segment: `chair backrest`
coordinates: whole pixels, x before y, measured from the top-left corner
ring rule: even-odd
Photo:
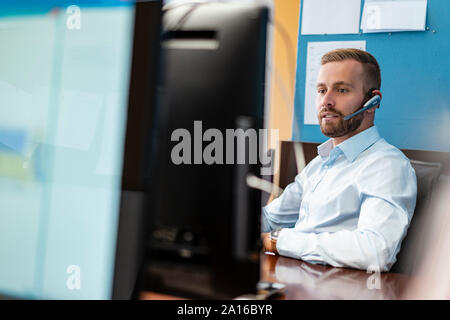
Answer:
[[[427,245],[426,240],[430,237],[426,234],[426,225],[430,217],[429,209],[434,189],[439,178],[442,166],[440,163],[418,161],[416,160],[411,160],[411,164],[415,171],[417,179],[417,195],[416,206],[412,220],[406,236],[402,242],[401,249],[397,256],[397,260],[390,271],[392,272],[408,274],[415,274],[418,270],[421,259],[425,253],[424,251]]]

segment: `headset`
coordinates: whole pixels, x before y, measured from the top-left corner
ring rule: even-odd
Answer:
[[[368,91],[367,95],[372,96],[374,96],[366,102],[362,107],[363,108],[351,114],[346,116],[342,119],[347,120],[348,120],[361,113],[376,106],[380,107],[379,106],[381,99],[382,98],[378,95],[373,95],[373,91],[377,89],[376,88],[372,88]]]

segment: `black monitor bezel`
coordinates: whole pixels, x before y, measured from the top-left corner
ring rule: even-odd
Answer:
[[[135,9],[133,44],[133,52],[131,66],[126,131],[122,175],[120,207],[118,228],[114,266],[114,275],[111,299],[123,299],[138,298],[140,285],[138,280],[144,254],[147,225],[145,212],[147,207],[152,162],[153,134],[157,101],[157,88],[159,79],[160,38],[162,1],[158,0],[136,2]]]

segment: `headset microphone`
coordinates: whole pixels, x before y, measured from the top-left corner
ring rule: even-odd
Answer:
[[[380,104],[381,98],[379,95],[376,95],[374,96],[364,104],[363,108],[351,114],[346,116],[342,119],[347,120],[348,120],[361,113]]]

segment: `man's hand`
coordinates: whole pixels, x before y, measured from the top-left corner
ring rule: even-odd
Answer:
[[[270,239],[270,233],[262,233],[261,236],[263,246],[263,250],[266,252],[267,251],[272,252],[276,254],[278,254],[276,246],[276,241]]]

